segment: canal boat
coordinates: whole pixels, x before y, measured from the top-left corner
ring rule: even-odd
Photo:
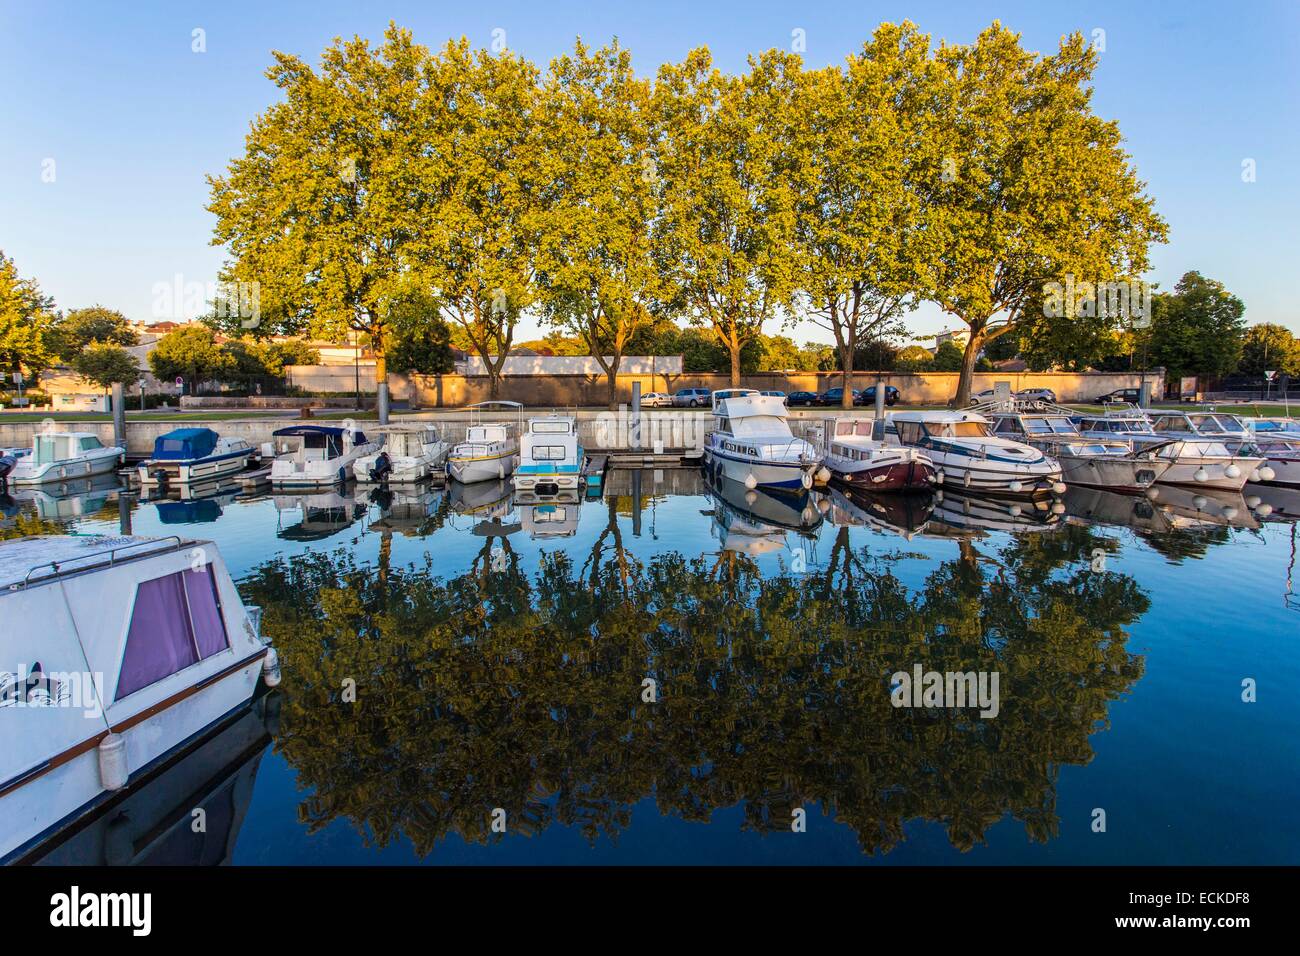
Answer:
[[[522,404],[509,401],[490,401],[470,405],[470,421],[464,440],[451,449],[447,458],[447,472],[451,478],[463,484],[498,481],[509,478],[519,463],[519,442],[508,423],[481,421],[484,414],[497,409],[508,409],[522,415]]]
[[[71,431],[40,433],[34,436],[31,452],[17,459],[7,477],[9,482],[16,486],[51,484],[113,473],[124,463],[125,450],[118,446],[104,446],[95,433]]]
[[[146,487],[162,483],[184,484],[221,479],[246,469],[255,452],[253,446],[243,438],[223,437],[210,428],[183,428],[168,432],[155,439],[152,457],[138,466],[138,474],[141,485]]]
[[[315,425],[295,425],[274,431],[272,436],[277,439],[294,438],[299,439],[296,448],[275,458],[271,465],[270,482],[273,488],[320,488],[347,481],[352,475],[354,463],[359,459],[378,452],[380,444],[355,427]]]
[[[381,450],[357,459],[353,465],[355,477],[362,482],[414,483],[445,474],[446,460],[450,445],[440,437],[437,427],[432,423],[397,423],[371,429],[370,434],[382,443]]]
[[[1063,493],[1065,489],[1060,462],[1038,449],[1012,439],[991,434],[988,420],[981,414],[971,411],[919,411],[893,413],[886,418],[883,431],[886,443],[920,449],[935,465],[937,486],[995,495],[1037,496]]]
[[[17,857],[110,800],[118,791],[148,776],[237,709],[248,706],[263,675],[268,684],[279,683],[278,659],[259,633],[260,612],[244,605],[217,547],[210,541],[170,537],[37,536],[0,543],[0,620],[28,622],[33,626],[0,628],[0,718],[4,723],[4,746],[0,748],[0,859]]]
[[[880,492],[928,490],[934,485],[936,468],[927,455],[919,449],[888,444],[873,436],[873,430],[883,436],[883,428],[876,429],[874,420],[853,418],[835,418],[824,424],[829,433],[825,443],[824,463],[833,479],[855,488]]]
[[[576,421],[572,416],[551,415],[529,419],[520,443],[519,462],[512,476],[513,487],[519,491],[529,491],[545,494],[577,489],[582,481],[582,472],[585,461],[585,452],[578,436]]]
[[[1135,406],[1107,408],[1106,413],[1075,416],[1073,420],[1080,433],[1086,437],[1111,438],[1128,441],[1135,451],[1146,451],[1170,462],[1170,466],[1156,479],[1162,485],[1190,485],[1239,493],[1247,481],[1261,479],[1260,466],[1267,467],[1263,456],[1237,454],[1235,450],[1243,444],[1239,438],[1215,439],[1194,436],[1182,437],[1173,426],[1179,423],[1173,418],[1160,434],[1143,411]]]
[[[732,480],[751,490],[756,488],[797,492],[809,490],[822,467],[821,456],[809,441],[793,436],[788,423],[788,411],[782,397],[763,395],[754,389],[729,389],[712,392],[713,430],[706,436],[703,455],[706,468],[716,477]],[[831,476],[828,469],[821,477],[825,480]]]
[[[1062,480],[1069,486],[1080,484],[1126,492],[1144,492],[1172,465],[1169,460],[1161,458],[1153,451],[1135,451],[1128,441],[1082,435],[1070,417],[1071,410],[1040,402],[1024,405],[1012,400],[999,409],[985,412],[992,420],[992,435],[1010,438],[1039,449],[1060,463],[1062,470]]]

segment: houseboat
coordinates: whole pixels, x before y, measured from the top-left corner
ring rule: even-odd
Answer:
[[[0,619],[12,622],[39,622],[39,626],[0,628],[0,718],[4,723],[4,746],[0,748],[0,861],[18,858],[95,810],[120,791],[145,778],[234,713],[250,705],[261,677],[271,686],[279,682],[278,658],[259,635],[260,611],[244,606],[218,549],[212,542],[179,538],[37,536],[0,543]]]
[[[554,415],[529,419],[520,443],[519,462],[511,479],[515,490],[549,494],[565,490],[576,490],[582,482],[582,472],[585,461],[585,452],[578,436],[574,417]]]
[[[95,433],[74,431],[57,433],[49,432],[37,434],[34,438],[31,453],[18,457],[6,479],[15,486],[50,484],[108,474],[117,470],[124,462],[125,449],[117,446],[104,446]]]
[[[820,456],[810,442],[793,436],[788,424],[788,410],[782,397],[764,395],[753,389],[731,389],[712,392],[713,429],[706,437],[704,447],[704,465],[714,476],[738,482],[750,490],[757,488],[797,492],[810,489],[823,467]],[[820,476],[823,481],[829,479],[831,473],[827,470]]]
[[[355,477],[361,482],[413,483],[444,475],[449,443],[441,439],[437,427],[431,423],[402,423],[385,425],[371,429],[371,438],[377,438],[383,445],[378,452],[358,458],[353,465]]]
[[[1065,490],[1060,463],[1040,450],[1009,438],[992,436],[987,418],[973,411],[919,411],[893,413],[886,418],[883,431],[886,443],[920,449],[934,463],[936,485],[943,488],[965,489],[986,494],[1034,495],[1062,494]]]
[[[137,468],[142,487],[162,483],[188,484],[192,482],[210,481],[229,476],[246,469],[256,450],[243,438],[222,437],[210,428],[184,428],[171,431],[155,439],[152,457]]]
[[[825,465],[833,479],[855,488],[874,491],[927,490],[935,483],[935,467],[926,454],[916,448],[887,444],[878,438],[873,438],[873,431],[878,430],[883,438],[883,428],[876,429],[873,419],[837,418],[825,423],[828,435],[825,445]]]
[[[361,458],[379,451],[379,442],[371,440],[358,428],[318,425],[295,425],[272,432],[275,439],[299,439],[296,448],[275,458],[271,465],[270,482],[273,488],[319,488],[346,481],[352,476],[354,463]]]
[[[1084,437],[1071,420],[1069,410],[1039,403],[1034,407],[1012,408],[991,413],[993,435],[1012,439],[1039,449],[1060,463],[1063,481],[1069,486],[1080,484],[1127,492],[1144,492],[1170,467],[1170,461],[1161,458],[1153,451],[1135,451],[1129,442],[1119,439],[1108,439],[1094,436]]]

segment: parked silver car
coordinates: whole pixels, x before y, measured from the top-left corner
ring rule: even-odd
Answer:
[[[672,406],[677,407],[688,407],[692,408],[707,407],[711,406],[711,391],[706,388],[680,388],[672,395]]]

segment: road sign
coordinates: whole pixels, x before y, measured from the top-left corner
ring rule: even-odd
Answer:
[[[175,380],[175,384],[178,388],[183,386],[184,382],[182,376],[177,376]]]
[[[1277,374],[1275,370],[1266,370],[1264,374],[1267,380],[1271,382]]]

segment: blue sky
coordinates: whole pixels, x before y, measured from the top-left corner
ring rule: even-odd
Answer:
[[[1022,33],[1026,47],[1047,52],[1069,31],[1106,31],[1094,99],[1099,114],[1118,120],[1136,164],[1171,227],[1171,241],[1155,250],[1150,278],[1168,289],[1188,269],[1222,280],[1246,302],[1249,322],[1279,322],[1300,333],[1294,293],[1300,225],[1300,5],[1293,1],[1242,4],[985,2],[941,3],[794,2],[504,3],[242,3],[47,3],[0,1],[0,247],[66,309],[101,303],[140,319],[154,319],[156,283],[212,282],[223,255],[212,245],[204,174],[218,172],[241,150],[248,122],[276,97],[264,75],[273,48],[295,53],[313,62],[336,35],[378,37],[390,19],[413,29],[418,40],[433,47],[461,34],[486,47],[499,27],[510,47],[543,64],[580,35],[597,44],[617,34],[644,74],[704,43],[725,68],[740,69],[748,52],[790,44],[793,30],[805,31],[808,64],[840,62],[883,20],[912,19],[935,39],[966,43],[994,18]],[[928,307],[912,318],[917,333],[934,332],[948,323]],[[205,31],[206,53],[192,53],[192,30]],[[1254,159],[1255,182],[1243,182],[1242,163]],[[796,339],[819,337],[801,327]]]

